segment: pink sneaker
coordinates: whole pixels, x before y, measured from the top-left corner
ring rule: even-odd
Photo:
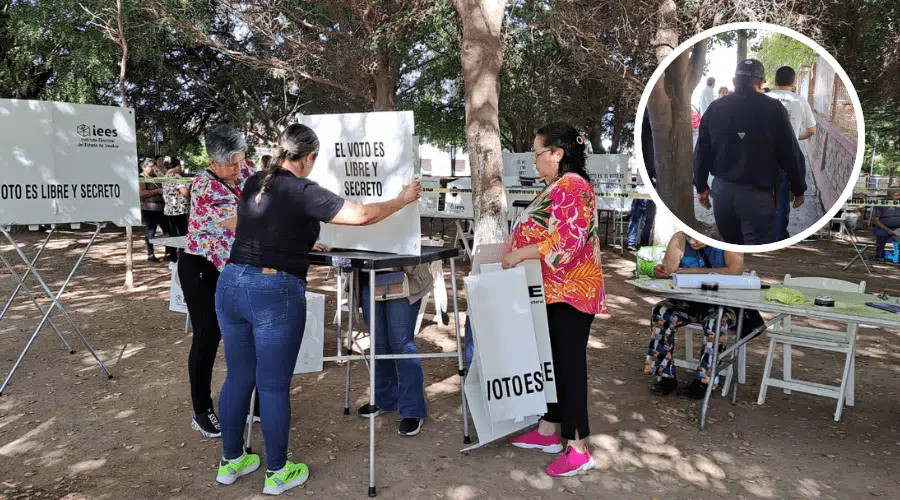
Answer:
[[[546,470],[549,475],[555,477],[566,477],[573,476],[582,471],[593,469],[595,465],[592,456],[588,450],[583,454],[578,453],[574,448],[568,447],[565,452],[549,465]]]
[[[558,435],[555,433],[549,436],[540,435],[537,428],[531,431],[508,439],[510,444],[516,447],[526,449],[539,449],[546,453],[559,453],[563,448],[560,442]]]

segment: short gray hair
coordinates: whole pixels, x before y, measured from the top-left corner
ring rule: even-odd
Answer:
[[[213,159],[216,163],[225,164],[231,164],[233,155],[245,151],[248,147],[245,137],[235,129],[228,125],[219,125],[208,131],[205,136],[205,145],[208,156]]]

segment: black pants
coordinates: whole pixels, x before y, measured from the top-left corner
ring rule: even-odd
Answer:
[[[156,211],[142,210],[142,217],[146,227],[145,238],[148,258],[149,257],[154,255],[154,248],[150,241],[150,239],[155,237],[156,232],[158,228],[162,230],[164,235],[168,237],[169,225],[162,211]]]
[[[580,311],[569,304],[557,303],[547,305],[549,331],[554,365],[557,396],[557,403],[548,403],[548,410],[542,419],[550,423],[559,423],[561,427],[561,437],[570,440],[577,439],[583,439],[590,435],[587,399],[587,365],[586,352],[590,329],[594,316]]]
[[[758,245],[776,242],[776,194],[774,189],[764,189],[736,184],[716,177],[712,185],[713,210],[717,228],[724,242],[739,245]]]
[[[183,236],[187,236],[188,218],[187,214],[182,215],[168,216],[167,217],[169,232],[169,236],[174,237]],[[172,257],[172,259],[177,261],[178,255],[178,250],[173,247],[166,247],[166,254]]]
[[[221,334],[215,308],[215,297],[217,282],[220,274],[214,265],[203,257],[184,253],[178,261],[178,271],[186,304],[189,312],[193,330],[193,335],[188,364],[193,409],[196,414],[207,412],[213,408],[211,393],[211,382],[214,364],[221,339]]]

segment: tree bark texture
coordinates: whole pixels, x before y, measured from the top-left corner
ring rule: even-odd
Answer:
[[[737,45],[737,63],[735,64],[742,62],[748,58],[748,35],[747,30],[738,30]]]
[[[657,190],[669,211],[684,223],[692,227],[698,226],[694,211],[693,164],[693,144],[690,100],[692,91],[700,81],[706,57],[707,41],[703,40],[674,60],[654,85],[648,104],[654,147],[658,183]],[[657,60],[660,64],[678,44],[677,20],[677,7],[674,0],[662,0],[659,12],[659,23],[654,43]],[[655,223],[654,244],[666,244],[677,229],[674,221],[668,220],[662,210],[658,210]]]
[[[465,85],[466,119],[466,138],[471,167],[475,224],[475,244],[504,242],[508,231],[506,217],[507,207],[502,179],[502,154],[499,121],[499,87],[502,58],[501,30],[506,0],[452,0],[463,25],[461,45],[461,63]]]
[[[126,90],[126,75],[128,51],[128,44],[125,29],[125,24],[122,0],[116,0],[117,16],[118,41],[121,49],[121,58],[119,62],[119,86],[122,102],[122,107],[129,107]],[[133,274],[133,228],[130,226],[126,226],[126,251],[125,262],[126,266],[125,275],[125,282],[124,286],[126,290],[132,290],[134,285]]]

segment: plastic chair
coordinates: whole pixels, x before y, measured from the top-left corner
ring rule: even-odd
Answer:
[[[837,399],[837,405],[833,420],[839,421],[844,405],[852,407],[855,403],[855,349],[858,324],[849,323],[845,332],[837,332],[825,329],[793,326],[789,315],[775,331],[767,334],[770,342],[759,395],[758,404],[764,404],[768,387],[781,387],[787,395],[795,390],[801,392]],[[845,354],[845,360],[841,383],[839,387],[799,380],[792,377],[792,350],[794,346],[840,353]],[[784,285],[826,290],[864,293],[866,284],[863,280],[859,283],[821,277],[810,277],[792,278],[789,273],[784,279]],[[775,350],[778,343],[784,347],[783,366],[783,380],[771,376]]]

